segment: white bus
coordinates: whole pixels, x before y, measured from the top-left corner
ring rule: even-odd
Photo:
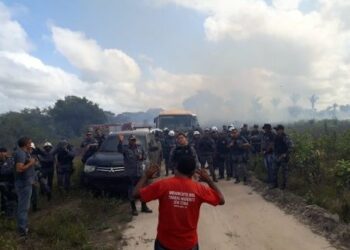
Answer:
[[[198,120],[196,115],[189,111],[176,109],[177,110],[170,110],[162,111],[154,120],[156,127],[162,129],[167,128],[171,130],[183,131],[187,131],[199,128],[199,125]]]

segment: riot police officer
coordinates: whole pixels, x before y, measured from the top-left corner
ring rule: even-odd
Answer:
[[[134,135],[130,135],[128,139],[128,144],[126,145],[123,144],[124,139],[124,135],[120,134],[118,136],[119,141],[118,148],[118,152],[122,153],[124,157],[124,163],[127,174],[129,178],[128,189],[128,196],[130,203],[133,217],[138,215],[136,207],[136,203],[134,198],[132,194],[133,194],[134,188],[143,174],[143,169],[142,164],[146,157],[144,150],[141,145],[137,144],[137,139]],[[147,207],[146,203],[142,202],[141,212],[148,213],[152,213],[152,210]]]
[[[175,132],[171,130],[167,133],[169,134],[165,134],[164,146],[163,151],[163,156],[165,160],[166,174],[167,177],[169,174],[169,170],[171,170],[173,174],[174,172],[174,170],[170,162],[170,154],[172,149],[175,148],[176,144]]]
[[[284,127],[283,125],[279,125],[274,128],[275,129],[277,133],[274,139],[274,154],[273,177],[273,182],[271,188],[277,188],[278,186],[278,173],[280,168],[282,171],[282,183],[280,188],[283,190],[286,188],[288,173],[288,165],[290,154],[292,150],[293,146],[293,144],[291,140],[288,135],[284,132]]]
[[[205,130],[205,133],[201,139],[200,139],[198,147],[199,153],[198,151],[200,163],[202,168],[204,168],[207,162],[209,170],[214,182],[217,182],[217,180],[214,167],[214,156],[216,151],[216,147],[215,142],[211,137],[209,133],[209,130]]]
[[[263,129],[264,131],[262,139],[262,152],[264,156],[264,163],[267,173],[267,178],[266,182],[270,184],[273,182],[273,156],[274,144],[275,134],[272,130],[272,128],[271,124],[264,124]]]
[[[57,182],[59,190],[62,192],[63,190],[68,191],[70,190],[71,184],[71,176],[74,171],[73,164],[73,160],[75,156],[75,154],[74,149],[72,145],[68,143],[68,141],[64,139],[60,142],[59,143],[54,151],[54,155],[56,155],[57,159],[57,178],[58,182]]]
[[[236,180],[235,183],[239,183],[242,176],[245,185],[246,183],[247,185],[247,168],[245,158],[246,151],[249,149],[249,143],[244,137],[240,135],[239,131],[237,129],[233,129],[231,133],[232,133],[231,140],[228,145],[229,151],[230,149],[230,154],[232,158],[233,166],[234,169],[230,170],[235,172],[235,176]]]

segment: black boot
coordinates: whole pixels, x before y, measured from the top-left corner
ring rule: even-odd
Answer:
[[[152,210],[148,208],[146,203],[142,202],[141,208],[141,212],[144,213],[152,213],[153,211]]]
[[[244,177],[243,180],[244,185],[248,185],[247,177]]]
[[[136,207],[135,201],[131,201],[130,203],[132,211],[132,215],[134,216],[138,216],[138,213]]]

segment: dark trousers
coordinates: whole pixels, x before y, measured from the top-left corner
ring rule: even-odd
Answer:
[[[165,246],[162,246],[160,242],[156,239],[155,241],[154,250],[168,250],[170,249],[163,247]],[[199,250],[199,246],[197,243],[197,245],[190,249],[182,249],[185,250]]]
[[[72,172],[70,168],[62,168],[57,171],[57,183],[59,188],[62,189],[64,188],[67,192],[70,188],[71,184],[71,174]]]
[[[264,163],[267,173],[267,183],[272,183],[273,181],[274,163],[274,158],[273,154],[265,154],[264,157]]]
[[[227,176],[229,177],[233,177],[237,179],[238,179],[239,174],[239,170],[241,161],[238,156],[230,154],[228,157],[227,168]]]
[[[136,210],[136,205],[135,200],[133,196],[133,194],[135,187],[140,179],[140,177],[133,176],[135,177],[129,177],[128,190],[128,198],[130,202],[132,210]],[[142,209],[145,209],[147,207],[145,202],[143,202],[141,203]]]
[[[17,227],[20,233],[23,233],[27,231],[28,225],[28,214],[30,207],[32,191],[32,184],[29,183],[25,181],[21,181],[17,180],[15,183],[15,186],[18,199],[17,220]]]
[[[166,175],[169,175],[169,170],[172,170],[172,172],[174,171],[171,166],[170,161],[170,155],[166,154],[164,155],[165,165],[166,171]]]
[[[41,170],[41,174],[42,172],[43,177],[47,179],[47,184],[49,187],[51,191],[53,186],[54,169],[52,168],[53,169],[49,168],[51,169],[42,168]]]
[[[226,171],[227,177],[233,177],[233,160],[231,155],[230,154],[226,156]]]
[[[31,202],[33,211],[36,211],[38,208],[38,201],[39,193],[39,189],[37,185],[38,184],[34,184],[32,185],[32,189]]]
[[[200,164],[201,164],[201,168],[204,168],[207,162],[209,170],[211,176],[215,179],[216,179],[215,171],[213,163],[213,154],[201,154],[199,158]]]
[[[133,177],[129,177],[128,188],[128,197],[129,201],[135,201],[134,197],[133,196],[134,189],[140,179],[140,177],[136,177],[137,176]]]
[[[224,155],[220,155],[216,157],[216,163],[219,170],[219,174],[220,178],[224,178],[225,172],[225,168],[226,156]]]
[[[287,184],[288,172],[288,161],[281,159],[283,160],[279,160],[278,157],[275,157],[273,167],[273,182],[272,184],[276,187],[278,187],[278,177],[279,169],[282,169],[282,179],[281,188],[285,188]]]
[[[14,189],[14,186],[9,183],[4,182],[0,182],[1,209],[1,212],[7,217],[11,217],[11,218],[15,216],[16,209],[17,205],[17,198],[16,193]]]

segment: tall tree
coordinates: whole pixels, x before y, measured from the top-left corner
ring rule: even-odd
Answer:
[[[96,104],[86,99],[85,97],[81,98],[76,96],[66,96],[63,100],[59,100],[55,103],[54,107],[49,109],[49,115],[52,117],[59,134],[63,136],[71,137],[72,136],[79,136],[82,134],[89,124],[94,124],[105,123],[107,119],[105,112]]]
[[[43,113],[40,109],[36,108],[37,109],[26,109],[20,112],[9,112],[0,116],[0,145],[12,148],[15,146],[16,142],[20,137],[24,136],[28,136],[32,138],[34,142],[40,143],[47,139],[55,139],[54,127],[50,117]]]

